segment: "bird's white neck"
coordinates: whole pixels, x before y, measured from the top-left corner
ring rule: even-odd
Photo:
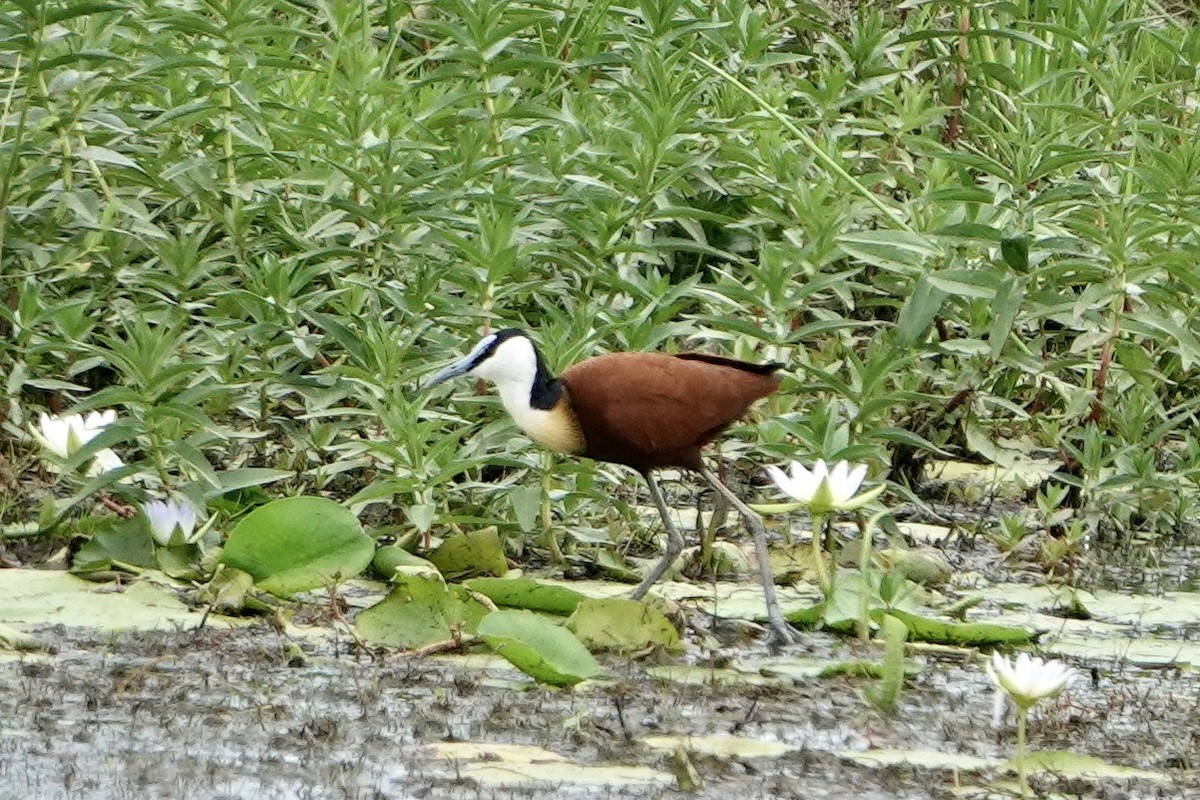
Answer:
[[[501,343],[492,355],[473,371],[475,375],[490,381],[497,387],[503,406],[520,429],[530,438],[555,451],[577,453],[583,450],[582,438],[568,404],[557,403],[547,408],[538,408],[534,404],[535,389],[548,389],[555,382],[542,367],[540,387],[538,355],[532,343],[526,337],[514,337]]]

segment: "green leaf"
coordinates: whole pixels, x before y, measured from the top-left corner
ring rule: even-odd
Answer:
[[[976,622],[954,622],[939,620],[892,608],[887,613],[904,623],[912,639],[933,643],[975,647],[1027,644],[1036,641],[1045,631],[1031,631],[1021,628],[992,623]]]
[[[376,550],[372,560],[372,567],[383,579],[391,581],[395,576],[396,570],[403,567],[423,567],[436,572],[436,568],[431,562],[412,553],[400,546],[394,544],[380,547]]]
[[[540,509],[542,494],[541,487],[537,485],[513,487],[508,494],[509,501],[517,518],[518,525],[525,534],[534,531]]]
[[[128,9],[121,5],[107,2],[79,2],[66,4],[62,7],[54,9],[47,9],[44,20],[47,25],[62,22],[84,16],[113,11],[120,11],[124,12]]]
[[[1025,297],[1023,278],[1009,278],[1002,283],[996,295],[992,308],[992,318],[989,326],[988,337],[991,358],[998,358],[1002,352]]]
[[[860,231],[838,237],[838,246],[849,255],[866,263],[889,271],[910,275],[918,275],[931,263],[941,259],[943,254],[941,249],[930,237],[917,233],[890,230],[886,231]]]
[[[921,276],[914,285],[908,298],[901,307],[896,324],[896,333],[899,344],[909,347],[922,339],[948,296],[946,292],[934,286],[927,276]]]
[[[250,487],[263,485],[295,476],[293,471],[263,468],[240,468],[216,473],[217,483],[215,487],[205,483],[205,499],[211,499],[230,492]]]
[[[220,559],[221,564],[246,571],[253,576],[258,587],[273,594],[285,596],[322,586],[333,580],[351,578],[363,571],[370,562],[374,552],[373,542],[364,532],[356,517],[340,505],[328,499],[316,497],[291,497],[271,502],[247,514],[230,533]]]
[[[431,568],[401,567],[394,575],[394,587],[382,601],[360,613],[355,622],[356,629],[365,640],[372,643],[409,650],[451,639],[461,633],[474,631],[488,610],[460,586],[448,586],[438,573]]]
[[[479,624],[478,633],[492,649],[519,669],[541,682],[561,686],[568,686],[600,674],[600,667],[586,647],[568,630],[531,612],[522,610],[500,610],[487,615]]]
[[[952,296],[992,299],[996,294],[997,276],[993,271],[987,270],[959,269],[944,269],[928,274],[927,278],[934,287]]]
[[[496,576],[503,576],[508,570],[508,564],[496,526],[490,526],[481,529],[451,536],[429,555],[429,560],[448,578],[453,579],[466,575],[490,574]]]
[[[657,648],[678,653],[683,649],[679,634],[675,627],[660,610],[642,602],[623,598],[587,599],[580,603],[566,624],[589,650],[628,653]]]
[[[543,583],[531,578],[522,577],[512,578],[480,577],[468,581],[465,586],[489,598],[495,605],[519,608],[561,615],[570,615],[582,601],[586,599],[586,595],[566,587]]]
[[[115,521],[97,530],[90,539],[81,546],[72,559],[71,568],[74,573],[83,573],[109,570],[115,568],[151,568],[156,566],[153,543],[145,517],[139,516]]]
[[[254,588],[254,577],[245,571],[220,565],[213,576],[200,592],[200,600],[213,608],[217,613],[228,614],[237,614],[244,610]]]
[[[1022,273],[1027,272],[1029,267],[1029,236],[1024,234],[1004,236],[1001,240],[1001,254],[1007,264],[1015,270]]]
[[[76,158],[116,166],[121,166],[140,171],[140,166],[129,157],[111,149],[97,146],[90,146],[81,149],[75,153]]]
[[[747,504],[749,508],[762,515],[769,515],[790,513],[808,507],[808,504],[800,501],[788,501],[790,502],[770,503],[755,503]]]

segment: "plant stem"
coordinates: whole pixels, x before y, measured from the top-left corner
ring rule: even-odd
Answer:
[[[551,558],[557,564],[565,564],[566,560],[557,540],[556,532],[553,527],[553,516],[550,498],[553,457],[550,453],[545,453],[543,457],[540,504],[541,520]]]
[[[1027,777],[1026,758],[1026,728],[1028,709],[1018,706],[1017,715],[1017,768],[1022,797],[1028,797],[1030,790]]]
[[[812,528],[812,552],[814,564],[818,579],[818,583],[827,600],[831,598],[833,583],[830,575],[826,570],[824,561],[825,551],[823,544],[824,518],[822,514],[810,512]]]
[[[862,642],[870,639],[870,615],[871,585],[870,576],[872,553],[873,520],[862,525],[862,537],[859,558],[859,564],[861,580],[861,590],[859,615],[856,625],[857,633]]]

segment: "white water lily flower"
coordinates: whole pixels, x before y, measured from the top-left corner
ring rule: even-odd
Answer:
[[[82,425],[82,418],[78,415],[71,415],[67,417],[52,416],[42,413],[39,418],[39,428],[32,431],[45,450],[62,459],[68,459],[71,453],[71,434],[76,420]]]
[[[152,536],[159,545],[166,546],[190,543],[196,526],[197,518],[196,510],[187,502],[172,499],[165,501],[154,500],[143,503],[142,509],[149,522]]]
[[[59,416],[40,413],[38,428],[31,430],[45,450],[62,460],[66,460],[116,420],[116,411],[111,409],[102,412],[94,411],[86,415],[74,414]],[[88,475],[96,475],[123,467],[124,463],[112,449],[105,448],[97,452],[88,470]]]
[[[991,661],[986,667],[989,677],[996,686],[1010,697],[1020,709],[1026,710],[1040,701],[1057,695],[1063,690],[1074,676],[1074,670],[1057,660],[1047,661],[1021,653],[1014,662],[994,652]]]
[[[866,464],[852,466],[846,461],[838,461],[831,470],[823,460],[818,460],[811,470],[795,461],[791,462],[788,473],[774,466],[767,466],[766,471],[782,492],[806,506],[814,513],[826,513],[832,510],[853,510],[866,504],[884,489],[882,485],[856,497],[867,470]]]

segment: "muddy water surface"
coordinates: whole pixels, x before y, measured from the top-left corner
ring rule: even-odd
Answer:
[[[910,680],[895,714],[881,714],[862,700],[862,679],[813,677],[806,664],[858,657],[858,645],[814,634],[785,657],[747,650],[672,661],[666,667],[607,660],[611,678],[565,691],[539,687],[493,656],[404,658],[351,651],[333,638],[296,641],[305,658],[270,626],[106,634],[58,625],[34,631],[51,651],[0,661],[0,798],[536,798],[661,797],[902,798],[1003,797],[1013,784],[1002,760],[1012,755],[1012,722],[992,728],[992,692],[971,653],[933,650],[912,659],[921,670]],[[1200,798],[1200,781],[1194,769],[1200,748],[1200,687],[1196,674],[1167,669],[1139,671],[1112,663],[1079,664],[1084,677],[1031,725],[1032,748],[1084,754],[1140,771],[1118,776],[1039,772],[1034,786],[1068,798]],[[679,789],[697,781],[693,795]]]

